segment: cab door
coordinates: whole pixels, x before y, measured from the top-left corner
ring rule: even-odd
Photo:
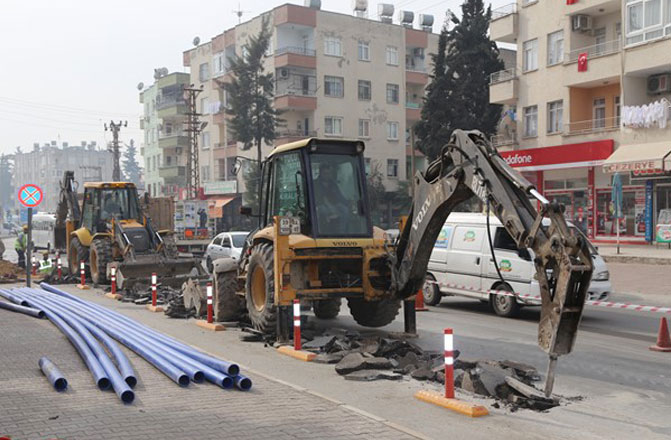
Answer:
[[[483,226],[458,225],[455,228],[450,249],[447,256],[447,265],[448,269],[447,280],[449,284],[461,286],[455,289],[466,295],[471,291],[473,296],[477,296],[482,287],[481,277],[482,247],[485,237],[486,230]]]

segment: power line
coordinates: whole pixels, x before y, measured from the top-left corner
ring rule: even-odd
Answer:
[[[118,115],[140,117],[140,113],[130,113],[100,110],[86,109],[82,108],[65,106],[41,102],[28,101],[15,98],[0,96],[0,101],[6,101],[10,104],[45,108],[50,108],[54,111],[76,112],[89,114],[92,113],[97,113],[109,115]]]
[[[88,122],[82,121],[82,117],[74,116],[78,120],[72,120],[56,119],[48,117],[42,116],[32,113],[28,113],[12,110],[5,110],[0,107],[0,113],[11,113],[12,115],[16,115],[39,119],[55,122],[63,124],[68,124],[82,126],[92,126],[99,127],[99,124],[102,120],[102,118],[94,117],[88,118],[89,120],[95,118],[96,122]],[[139,126],[133,126],[130,128],[139,130]]]

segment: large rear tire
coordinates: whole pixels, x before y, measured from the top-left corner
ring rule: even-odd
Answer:
[[[261,243],[252,248],[247,269],[246,288],[246,304],[250,320],[254,328],[264,333],[272,335],[276,333],[277,317],[277,307],[274,298],[273,245],[266,243]]]
[[[97,239],[92,242],[89,251],[89,264],[91,277],[93,284],[107,284],[107,264],[112,261],[112,253],[111,244],[108,239]]]
[[[317,300],[312,302],[313,311],[316,317],[320,319],[333,319],[337,317],[339,313],[341,305],[341,298],[336,298],[332,299]]]
[[[348,298],[348,306],[355,321],[359,324],[366,327],[382,327],[392,322],[395,318],[401,306],[401,300],[388,299],[384,299],[376,301],[366,301],[360,298]]]
[[[244,312],[245,304],[245,299],[241,296],[236,294],[238,283],[236,271],[230,271],[216,274],[215,283],[215,302],[214,306],[215,320],[220,322],[237,321],[241,318]]]
[[[89,253],[87,249],[83,246],[77,237],[73,237],[70,241],[69,249],[68,254],[68,267],[70,275],[79,275],[80,271],[80,262],[82,261],[87,262],[89,258]]]

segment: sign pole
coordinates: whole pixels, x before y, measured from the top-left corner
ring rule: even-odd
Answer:
[[[32,260],[32,214],[33,208],[28,206],[27,211],[27,225],[28,229],[27,234],[27,241],[25,261],[26,273],[26,287],[31,288]]]

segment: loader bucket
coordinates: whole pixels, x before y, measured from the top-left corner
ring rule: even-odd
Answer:
[[[154,255],[138,257],[135,261],[121,263],[117,265],[117,284],[119,288],[124,289],[130,288],[133,284],[140,283],[150,284],[152,273],[156,273],[160,284],[175,286],[181,285],[189,275],[197,277],[201,275],[203,271],[200,261],[194,258],[182,259],[168,259]]]

